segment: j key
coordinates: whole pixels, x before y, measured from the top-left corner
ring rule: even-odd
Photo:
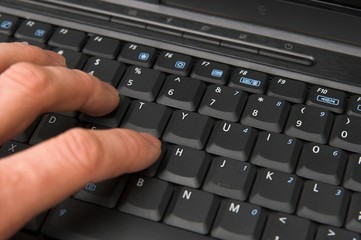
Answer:
[[[180,188],[173,197],[165,217],[164,222],[168,224],[203,234],[207,234],[209,232],[218,207],[219,199],[212,194],[194,189],[188,188]]]
[[[18,142],[14,141],[8,141],[1,146],[0,151],[0,158],[1,158],[17,153],[30,147],[28,144]]]
[[[132,43],[129,43],[125,44],[120,53],[118,59],[119,61],[133,65],[145,67],[149,68],[152,64],[156,54],[156,50],[153,48],[136,44]]]
[[[330,145],[354,152],[361,153],[361,120],[360,118],[344,115],[340,115],[336,117],[335,121],[330,138]]]
[[[223,200],[223,201],[217,215],[211,234],[212,236],[220,239],[231,240],[241,239],[248,240],[260,239],[263,227],[267,216],[267,212],[263,209],[261,207],[246,203],[233,200]]]
[[[192,111],[196,110],[198,106],[204,91],[206,87],[205,83],[198,80],[193,79],[185,77],[181,77],[174,75],[172,75],[167,78],[163,87],[160,92],[157,102],[166,105],[173,107],[182,109]]]
[[[307,240],[312,239],[316,231],[316,225],[312,222],[308,220],[299,217],[286,214],[282,213],[271,213],[268,218],[267,222],[262,239],[263,240]]]
[[[306,143],[303,148],[302,151],[297,169],[297,175],[307,178],[316,180],[336,185],[339,185],[341,182],[345,167],[347,159],[347,154],[340,149],[332,147],[325,145],[321,145],[313,143]]]
[[[87,60],[87,57],[83,54],[81,52],[77,52],[69,50],[66,50],[58,48],[54,48],[53,51],[54,51],[61,55],[65,57],[66,61],[66,64],[69,69],[81,69],[84,65]]]
[[[64,28],[58,27],[54,32],[50,39],[49,38],[48,44],[55,47],[67,49],[73,51],[80,51],[87,37],[85,33],[80,31]]]
[[[355,154],[350,156],[345,174],[343,186],[347,188],[356,191],[361,192],[361,173],[360,175],[361,169],[361,155]]]
[[[315,240],[359,240],[361,239],[359,234],[342,229],[330,226],[319,226]]]
[[[164,181],[153,178],[133,176],[130,181],[128,185],[127,190],[123,194],[119,204],[118,209],[123,212],[131,214],[145,218],[155,221],[160,221],[162,218],[172,194],[172,188],[170,184]]]
[[[242,201],[246,200],[248,196],[251,187],[256,173],[256,168],[248,163],[221,157],[216,157],[212,160],[212,164],[209,171],[204,183],[203,188],[206,191],[225,197],[235,199]]]
[[[237,122],[239,119],[247,98],[247,94],[245,92],[228,87],[224,86],[216,85],[210,85],[207,89],[205,94],[201,103],[198,111],[202,114],[222,119],[230,121]]]
[[[192,60],[191,56],[187,56],[182,54],[165,51],[163,51],[158,57],[156,62],[154,66],[155,69],[172,74],[174,74],[183,76],[187,76],[191,68]]]
[[[341,187],[331,185],[315,181],[307,181],[304,185],[303,190],[298,206],[297,215],[320,223],[332,225],[339,227],[343,225],[344,220],[350,196],[350,192]]]
[[[121,94],[134,98],[141,99],[147,101],[154,101],[157,96],[160,89],[163,83],[165,76],[165,74],[159,71],[151,69],[139,67],[131,66],[127,70],[118,87]]]
[[[264,73],[252,70],[241,68],[237,68],[239,69],[235,69],[231,77],[229,84],[230,87],[234,87],[239,88],[246,91],[254,93],[262,94],[266,91],[265,90],[267,83],[267,75]]]
[[[250,197],[250,202],[257,205],[263,206],[267,208],[288,213],[293,213],[295,209],[302,186],[302,180],[294,174],[288,174],[281,172],[265,169],[258,169],[257,175]]]
[[[270,82],[267,93],[270,96],[278,97],[294,103],[303,103],[307,92],[307,85],[304,83],[299,81],[288,79],[278,77],[274,77]]]
[[[89,38],[83,49],[83,53],[97,56],[110,59],[115,59],[118,54],[120,50],[120,41],[115,39],[110,38],[96,35],[94,35]]]
[[[327,142],[333,121],[334,115],[329,112],[315,107],[303,105],[293,105],[292,109],[284,132],[288,135],[300,138],[308,141],[312,141],[317,142],[323,144]]]
[[[195,188],[199,188],[204,178],[210,162],[210,156],[205,152],[190,148],[180,146],[176,145],[167,150],[167,152],[162,162],[162,166],[158,175],[159,178],[164,180],[182,185],[191,187]]]
[[[199,79],[207,82],[219,84],[223,85],[227,82],[228,76],[230,72],[230,67],[227,65],[221,63],[206,61],[208,60],[199,60],[194,67],[191,76],[193,78]]]
[[[30,140],[30,144],[33,145],[39,143],[48,139],[56,136],[72,128],[77,126],[77,120],[75,119],[60,115],[54,114],[48,114],[44,115]]]
[[[74,195],[75,198],[92,203],[105,207],[114,208],[126,184],[127,180],[127,176],[124,176],[107,180],[97,183],[90,182],[85,185],[81,190]]]
[[[208,117],[196,113],[180,110],[176,110],[173,114],[163,136],[163,140],[168,142],[198,149],[203,149],[211,130],[213,124],[213,120]]]
[[[225,121],[220,121],[216,123],[206,149],[206,151],[210,153],[244,161],[247,161],[256,137],[256,130],[250,127],[245,126],[241,124],[234,123],[230,123]]]
[[[346,221],[346,229],[360,233],[361,233],[361,193],[354,193],[352,197]]]
[[[257,140],[252,156],[251,161],[254,164],[265,167],[289,173],[293,172],[296,166],[298,157],[301,150],[302,145],[301,141],[296,138],[290,137],[286,135],[282,134],[273,133],[264,131],[259,134]],[[282,149],[282,151],[275,151],[275,149]]]
[[[318,86],[314,86],[310,88],[309,96],[307,102],[307,104],[318,107],[321,107],[330,111],[332,111],[338,113],[342,113],[344,110],[344,108],[346,96],[345,92]]]
[[[52,29],[51,25],[43,23],[30,20],[24,20],[20,25],[15,33],[15,38],[19,38],[19,39],[32,41],[41,43],[45,43],[52,31]]]
[[[0,14],[0,33],[6,35],[6,36],[10,36],[15,30],[18,24],[19,20],[17,17],[12,16],[4,14]]]
[[[120,127],[131,129],[142,132],[147,132],[159,138],[162,134],[167,123],[171,115],[171,111],[168,107],[154,103],[150,102],[140,101],[134,101],[131,105],[129,110],[126,115]]]
[[[349,103],[347,109],[347,114],[352,116],[361,117],[361,96],[359,95],[354,95],[356,96],[352,96],[349,100]]]
[[[125,70],[125,65],[119,62],[102,58],[92,57],[91,56],[82,70],[86,72],[97,77],[103,81],[108,83],[114,86],[115,87],[118,85],[119,81]]]
[[[245,107],[241,121],[243,124],[269,131],[278,132],[282,131],[290,108],[290,104],[283,100],[273,97],[262,95],[258,95],[254,94],[249,97],[246,107]]]

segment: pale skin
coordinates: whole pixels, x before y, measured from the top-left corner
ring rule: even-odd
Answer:
[[[97,182],[123,174],[138,171],[150,165],[159,157],[161,145],[159,140],[148,134],[122,129],[102,130],[96,131],[76,128],[68,131],[56,137],[14,155],[0,159],[0,239],[8,239],[34,216],[51,207],[80,189],[88,182]],[[66,64],[63,57],[55,53],[19,43],[0,43],[0,104],[2,108],[2,116],[0,120],[0,145],[20,133],[39,115],[46,112],[54,112],[78,110],[94,116],[106,115],[118,106],[120,100],[116,89],[92,76],[77,70],[70,70],[65,68]]]

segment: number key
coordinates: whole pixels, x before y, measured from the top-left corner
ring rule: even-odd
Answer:
[[[336,117],[336,118],[331,135],[330,140],[330,145],[341,148],[351,151],[361,153],[361,120],[360,118],[344,115],[340,115]]]

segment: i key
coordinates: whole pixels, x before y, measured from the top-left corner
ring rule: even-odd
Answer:
[[[330,139],[330,145],[354,152],[361,153],[361,120],[360,118],[344,115],[340,115],[336,117],[336,119],[332,131]]]

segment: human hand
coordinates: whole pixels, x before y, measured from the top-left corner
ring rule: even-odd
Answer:
[[[34,216],[53,206],[58,202],[80,189],[88,182],[98,182],[125,173],[138,171],[152,164],[160,156],[160,141],[150,135],[123,129],[118,129],[94,131],[76,128],[68,131],[56,137],[21,152],[0,160],[0,239],[7,239]],[[7,141],[24,130],[39,115],[45,112],[73,111],[78,110],[94,116],[104,115],[112,111],[119,103],[119,97],[116,89],[92,76],[78,70],[71,70],[64,68],[65,62],[63,57],[55,53],[19,43],[0,43],[0,103],[3,115],[0,119],[0,145]]]

